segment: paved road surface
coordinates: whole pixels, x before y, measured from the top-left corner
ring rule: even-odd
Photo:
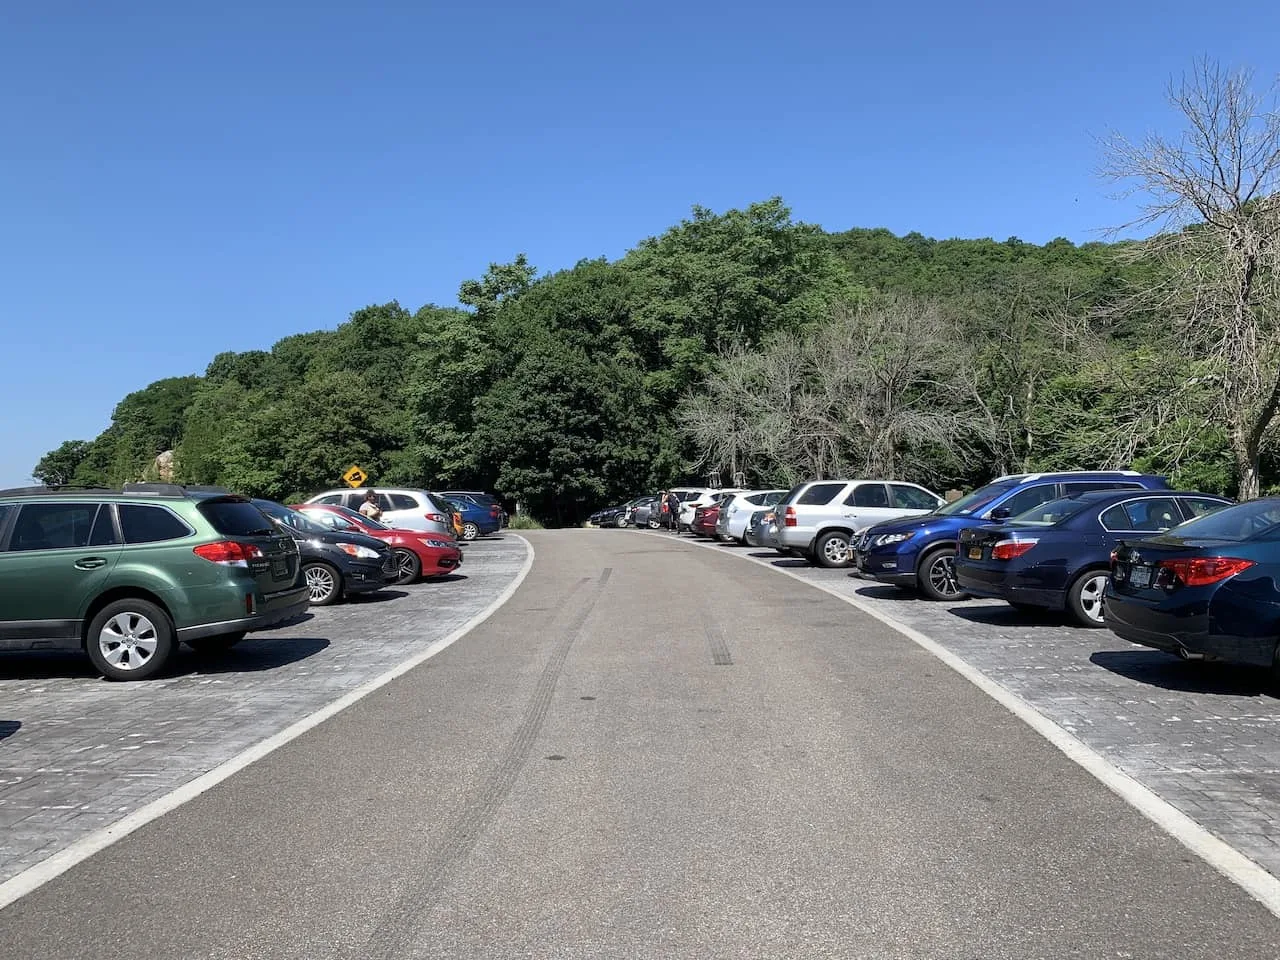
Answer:
[[[91,953],[151,957],[499,957],[1270,958],[1280,955],[1280,921],[1134,812],[997,705],[913,644],[834,598],[731,557],[643,538],[566,531],[535,536],[538,559],[526,583],[501,612],[444,653],[201,797],[105,851],[0,913],[0,940],[12,957],[79,958]]]

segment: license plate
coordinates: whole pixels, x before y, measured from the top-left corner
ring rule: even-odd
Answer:
[[[288,565],[286,560],[280,559],[274,559],[271,563],[271,569],[273,578],[278,579],[285,579],[288,575]]]
[[[1135,587],[1140,588],[1144,588],[1150,585],[1152,577],[1152,568],[1148,566],[1133,566],[1130,571],[1130,583]]]
[[[981,547],[970,547],[968,551],[968,557],[972,560],[981,560],[982,558],[983,552]]]

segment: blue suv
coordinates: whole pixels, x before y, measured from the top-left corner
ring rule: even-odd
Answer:
[[[1054,499],[1099,490],[1168,489],[1166,478],[1127,471],[1075,471],[1004,476],[924,516],[884,522],[866,529],[855,543],[855,564],[863,576],[911,590],[935,600],[958,600],[966,597],[956,581],[954,558],[959,531],[975,521],[1000,521],[1016,516]]]

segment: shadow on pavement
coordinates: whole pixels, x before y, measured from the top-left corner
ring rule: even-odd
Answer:
[[[1045,626],[1050,627],[1075,626],[1075,622],[1069,619],[1065,612],[1047,610],[1019,610],[1003,603],[994,603],[989,605],[952,607],[948,610],[951,614],[974,623],[996,626]],[[1079,627],[1080,631],[1086,631],[1086,627]]]
[[[226,651],[193,652],[183,647],[174,667],[165,675],[171,677],[235,673],[251,673],[275,669],[307,659],[330,646],[330,641],[325,638],[294,637],[273,639],[268,637],[257,639],[250,637]]]
[[[1128,651],[1097,651],[1090,656],[1091,662],[1126,678],[1172,691],[1230,696],[1276,696],[1276,690],[1265,669],[1221,662],[1183,661],[1172,655],[1153,650]]]
[[[0,720],[0,741],[4,740],[13,735],[21,728],[22,724],[20,721],[6,720]]]
[[[384,588],[373,592],[354,595],[346,598],[346,604],[356,605],[385,602],[405,597],[410,594],[400,590],[389,590]]]
[[[435,584],[450,583],[460,581],[464,581],[469,578],[465,575],[451,573],[425,578],[419,582],[427,584]]]
[[[921,597],[913,591],[886,584],[876,584],[858,588],[855,592],[860,596],[870,599],[915,602],[924,602]],[[848,574],[852,579],[861,579],[855,574]]]

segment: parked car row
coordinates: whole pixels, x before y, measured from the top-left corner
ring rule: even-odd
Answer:
[[[144,483],[125,485],[122,490],[25,488],[0,493],[0,651],[55,649],[83,650],[100,674],[114,680],[142,680],[161,673],[182,643],[204,651],[228,649],[252,632],[276,628],[299,618],[311,606],[326,606],[348,597],[455,572],[464,560],[454,529],[466,536],[472,523],[477,536],[500,529],[501,519],[480,498],[460,497],[457,509],[442,506],[453,500],[421,491],[383,491],[388,508],[381,523],[359,513],[341,490],[293,506],[235,495],[223,489]]]
[[[875,480],[824,480],[801,483],[790,490],[714,491],[696,487],[681,491],[680,527],[698,536],[768,548],[828,568],[850,567],[857,575],[940,601],[979,597],[1003,600],[1021,611],[1063,611],[1083,627],[1109,627],[1122,638],[1188,659],[1222,659],[1280,669],[1280,497],[1235,504],[1222,496],[1169,489],[1166,478],[1129,471],[1077,471],[1004,476],[950,503],[918,484]],[[619,526],[662,526],[654,496],[601,512]]]

